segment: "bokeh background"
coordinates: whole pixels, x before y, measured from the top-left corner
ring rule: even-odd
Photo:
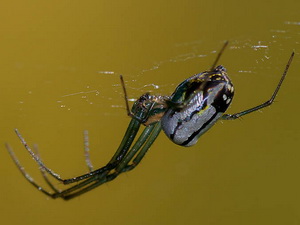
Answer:
[[[115,224],[209,224],[213,225],[282,224],[300,224],[300,160],[299,143],[300,23],[299,0],[273,1],[202,0],[192,1],[140,1],[68,0],[37,1],[3,0],[0,4],[0,152],[0,208],[1,224],[79,224]],[[225,40],[230,40],[230,45],[219,62],[225,65],[235,86],[235,98],[228,113],[233,113],[256,105],[268,99],[275,88],[293,49],[296,54],[285,82],[274,105],[240,120],[219,122],[192,147],[184,148],[171,143],[162,132],[143,161],[134,171],[121,175],[117,179],[71,201],[49,199],[31,186],[21,175],[10,158],[4,146],[5,141],[11,144],[24,166],[37,182],[44,184],[36,165],[19,142],[13,130],[17,127],[30,144],[37,143],[45,163],[66,179],[87,172],[83,154],[83,130],[89,130],[92,156],[95,167],[103,166],[116,150],[130,119],[126,115],[119,74],[124,75],[130,99],[135,99],[145,92],[170,95],[178,83],[192,75],[208,69]]]

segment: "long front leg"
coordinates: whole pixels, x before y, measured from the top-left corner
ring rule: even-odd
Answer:
[[[128,164],[121,164],[115,169],[120,172],[125,172],[129,171],[133,169],[138,165],[154,142],[158,136],[161,130],[161,122],[158,122],[155,126],[152,133],[151,134],[147,141],[143,146],[142,148],[136,156],[132,161],[131,164],[129,159],[127,163]]]
[[[28,145],[17,129],[15,130],[17,135],[26,149],[33,158],[43,170],[44,170],[56,179],[61,182],[65,184],[69,184],[75,182],[86,179],[93,176],[97,174],[100,174],[104,172],[109,171],[113,169],[117,166],[119,161],[125,156],[133,141],[137,133],[140,126],[140,124],[137,120],[133,119],[132,119],[126,132],[120,145],[118,149],[110,161],[107,165],[98,169],[82,175],[73,178],[67,179],[62,179],[60,175],[56,173],[45,165],[42,161],[38,156],[38,155],[34,153]]]
[[[266,107],[272,104],[274,101],[278,93],[285,78],[287,74],[289,68],[294,56],[294,52],[293,52],[290,57],[285,69],[277,86],[270,99],[267,101],[259,105],[243,111],[237,113],[231,114],[224,114],[222,117],[223,120],[233,120],[258,110]]]

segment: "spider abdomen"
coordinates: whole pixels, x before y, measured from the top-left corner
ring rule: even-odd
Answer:
[[[161,120],[162,128],[168,137],[176,144],[184,146],[191,146],[197,143],[199,137],[215,124],[215,123],[223,114],[231,103],[234,93],[233,86],[226,73],[226,69],[222,66],[218,66],[212,71],[205,72],[192,76],[180,84],[176,89],[168,103],[169,107]]]

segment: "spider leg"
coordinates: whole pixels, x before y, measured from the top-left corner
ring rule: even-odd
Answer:
[[[267,101],[259,105],[243,111],[237,113],[231,114],[224,114],[222,117],[223,120],[233,120],[245,115],[253,112],[266,107],[272,104],[274,100],[277,95],[280,88],[285,78],[289,68],[294,56],[294,52],[293,52],[290,57],[285,69],[278,84],[270,99]]]
[[[83,183],[86,183],[86,186],[80,189],[79,188],[73,189],[66,192],[62,192],[62,197],[66,200],[68,200],[78,196],[91,190],[99,186],[116,178],[119,174],[130,170],[134,168],[141,160],[155,140],[161,130],[160,122],[150,125],[144,129],[144,130],[136,142],[128,152],[127,154],[115,169],[114,173],[105,172],[107,173],[97,175],[97,177],[88,179],[90,180],[83,181]],[[139,153],[134,160],[131,165],[127,165],[137,153]],[[76,189],[79,189],[77,192]]]
[[[12,158],[15,163],[25,178],[36,188],[41,191],[48,196],[52,198],[58,198],[60,197],[64,199],[69,199],[71,198],[67,196],[77,196],[102,184],[111,180],[115,178],[117,176],[111,177],[113,176],[107,177],[106,176],[107,174],[101,176],[101,174],[97,174],[91,177],[87,178],[79,183],[62,191],[60,191],[54,187],[55,186],[51,183],[46,174],[47,171],[46,171],[44,166],[40,166],[40,169],[42,173],[44,178],[51,188],[53,189],[54,193],[51,193],[47,191],[35,182],[31,176],[26,172],[24,168],[19,162],[19,161],[11,147],[7,144],[6,143],[6,147]],[[39,161],[38,164],[43,164],[42,160],[39,155],[39,154],[36,147],[35,152],[30,149],[33,154],[36,159],[37,157]],[[146,141],[143,137],[144,137],[142,134],[141,136],[137,141],[136,145],[134,146],[141,145]],[[152,130],[151,126],[150,128],[146,127],[145,129],[147,134],[148,132]],[[74,194],[70,194],[68,193],[73,193],[71,192],[75,192]],[[142,140],[140,139],[143,138]]]
[[[229,42],[228,39],[224,44],[222,48],[218,54],[217,57],[214,62],[210,70],[214,70],[219,60],[223,53]]]
[[[94,169],[93,165],[91,161],[90,155],[89,140],[88,131],[86,130],[84,130],[84,152],[86,164],[90,172],[92,172]]]
[[[40,159],[31,149],[26,142],[17,129],[15,131],[16,133],[23,145],[29,153],[38,164],[43,169],[52,176],[59,181],[65,184],[68,184],[83,180],[93,176],[97,174],[100,174],[106,171],[109,171],[115,168],[122,159],[126,154],[132,143],[139,129],[140,125],[139,121],[132,119],[126,132],[120,145],[118,149],[112,158],[107,165],[98,169],[82,175],[73,178],[67,179],[62,179],[60,175],[56,173],[45,165]]]
[[[158,136],[161,130],[161,123],[159,122],[153,126],[153,129],[147,140],[148,141],[144,143],[143,146],[139,147],[138,151],[132,151],[133,152],[128,153],[128,157],[127,155],[125,160],[124,158],[124,162],[120,163],[118,167],[116,169],[117,172],[120,173],[132,170],[133,169],[138,165],[145,155],[151,146]],[[136,157],[133,159],[134,155]],[[136,154],[138,152],[137,156]],[[131,164],[128,163],[132,162],[131,163]]]
[[[51,193],[35,182],[33,178],[30,175],[24,168],[19,161],[13,150],[10,146],[10,145],[6,143],[5,145],[12,159],[18,168],[19,170],[25,178],[30,183],[36,188],[43,193],[50,197],[56,199],[54,198],[62,197],[63,199],[63,195],[70,192],[83,187],[94,181],[98,177],[91,177],[88,179],[77,184],[62,191],[61,191],[54,187],[54,186],[50,181],[47,176],[44,167],[40,167],[40,170],[47,184],[53,189],[54,193]],[[36,156],[37,157],[41,157],[38,155],[37,148],[35,148],[35,152]],[[39,161],[42,161],[41,158],[39,158]]]
[[[48,185],[55,193],[59,193],[61,191],[55,187],[49,179],[45,170],[43,167],[39,167],[40,170],[43,177],[45,181]],[[33,149],[35,153],[40,159],[42,162],[42,160],[39,153],[38,148],[38,147],[35,143],[33,146]]]
[[[112,180],[118,176],[115,172],[113,175],[108,174],[109,172],[108,170],[107,172],[102,174],[98,174],[93,177],[91,177],[73,186],[53,195],[53,198],[57,198],[60,197],[66,200],[76,197],[93,189],[101,185],[102,184]],[[128,154],[133,150],[135,151],[135,149],[140,148],[147,140],[153,129],[154,125],[149,125],[151,126],[146,127],[134,145],[131,149]]]
[[[62,192],[55,193],[53,194],[53,198],[58,198],[60,197],[66,200],[67,200],[66,196],[71,195],[69,194],[80,192],[78,191],[83,190],[87,188],[100,180],[102,180],[104,184],[105,182],[105,177],[100,178],[100,174],[98,174],[94,176],[81,181],[78,183],[68,188],[61,191]]]
[[[107,173],[116,167],[126,154],[135,138],[140,126],[140,122],[134,119],[132,119],[124,136],[119,147],[118,148],[116,152],[106,166],[83,175],[76,177],[68,179],[63,180],[63,184],[67,184],[79,181],[95,175],[98,174]]]
[[[132,118],[124,136],[117,150],[110,160],[105,166],[95,170],[93,170],[93,166],[90,158],[89,149],[89,143],[87,130],[84,134],[85,160],[90,172],[70,179],[63,179],[61,176],[45,165],[39,155],[37,148],[33,150],[28,145],[25,140],[17,129],[15,129],[16,134],[27,151],[40,167],[40,170],[46,182],[55,193],[51,193],[47,191],[35,182],[28,173],[27,173],[19,162],[10,146],[7,143],[7,148],[17,166],[28,181],[40,191],[53,198],[58,198],[60,197],[66,200],[75,197],[111,180],[115,179],[121,172],[126,172],[122,170],[131,160],[140,149],[142,149],[144,155],[160,132],[160,122],[159,125],[159,131],[157,131],[154,139],[149,137],[156,126],[154,122],[159,120],[155,116],[151,114],[151,117],[154,116],[154,121],[149,122],[150,125],[145,128],[141,135],[133,146],[131,145],[135,139],[140,127],[144,120],[149,118],[154,106],[163,111],[164,103],[159,97],[158,102],[157,102],[151,98],[140,98],[140,101],[136,102],[133,107],[134,115],[129,110],[126,91],[124,82],[121,75],[121,80],[125,94],[126,106],[128,114],[130,114]],[[67,184],[78,182],[78,183],[61,191],[56,188],[49,180],[47,174],[51,175],[52,177],[66,185]],[[154,111],[160,116],[162,112],[158,111]],[[119,171],[115,171],[118,166]],[[140,152],[137,157],[140,155]]]
[[[40,191],[50,197],[53,198],[52,194],[47,191],[34,181],[34,180],[21,164],[18,159],[13,150],[10,146],[10,145],[6,143],[5,145],[13,161],[16,165],[19,170],[28,182],[31,184]]]
[[[39,166],[58,180],[62,182],[63,182],[63,178],[62,180],[59,174],[57,174],[47,167],[45,165],[38,156],[38,155],[34,153],[28,145],[24,138],[21,135],[17,129],[15,129],[15,131],[18,137],[23,145],[29,153],[38,164]]]
[[[113,157],[111,161],[112,163],[106,165],[112,165],[114,162],[114,166],[106,166],[99,169],[91,172],[87,174],[71,179],[74,182],[68,182],[71,183],[78,181],[82,181],[77,184],[73,186],[61,191],[55,188],[48,178],[45,173],[48,173],[58,180],[63,182],[65,184],[69,184],[64,182],[69,180],[64,180],[60,178],[61,177],[52,171],[52,170],[45,166],[36,149],[33,151],[28,145],[17,129],[16,132],[24,146],[33,158],[38,164],[45,180],[52,189],[53,189],[54,193],[50,193],[43,188],[41,186],[34,182],[33,178],[26,172],[19,162],[10,146],[7,143],[7,148],[13,159],[15,163],[19,169],[25,177],[31,184],[51,198],[56,198],[60,197],[67,200],[69,195],[73,195],[72,192],[76,192],[75,193],[74,197],[79,195],[81,190],[85,190],[87,191],[99,185],[115,178],[117,176],[108,176],[107,174],[116,167],[126,154],[132,143],[135,137],[139,127],[140,123],[132,118],[131,125],[128,129],[119,148]],[[138,139],[136,143],[134,148],[139,148],[139,146],[143,145],[147,138],[143,138],[145,135],[141,135]],[[150,134],[153,127],[149,126],[150,127],[146,127],[144,133]],[[126,152],[124,148],[128,150]],[[94,183],[98,184],[95,186]]]
[[[102,176],[99,174],[98,174],[93,177],[91,177],[74,186],[63,191],[54,195],[54,198],[60,197],[64,199],[65,200],[69,200],[80,195],[85,193],[105,183],[111,180],[106,176]],[[114,176],[113,180],[115,178]]]

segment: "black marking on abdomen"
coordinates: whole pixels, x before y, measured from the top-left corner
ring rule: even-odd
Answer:
[[[206,126],[210,124],[212,120],[216,117],[219,112],[217,110],[216,112],[208,121],[203,124],[203,126],[193,133],[187,140],[180,144],[180,145],[184,146],[189,144],[201,131],[201,130],[205,129]]]

